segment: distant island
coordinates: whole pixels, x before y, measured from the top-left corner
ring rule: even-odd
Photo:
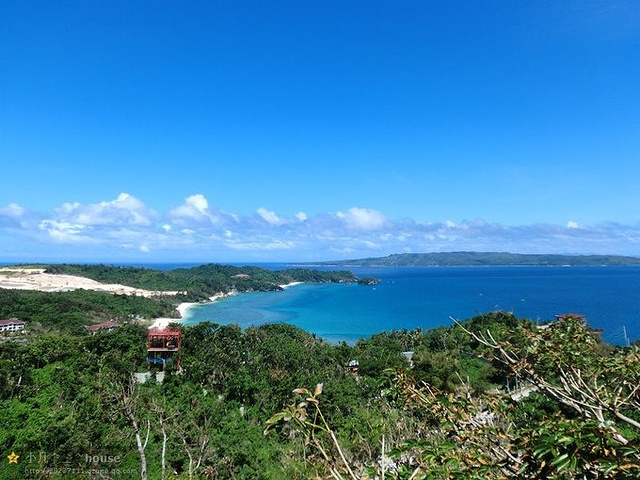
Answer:
[[[640,258],[628,256],[608,255],[569,255],[547,254],[518,254],[502,252],[472,252],[462,251],[460,252],[414,253],[393,254],[385,257],[373,257],[360,259],[320,262],[319,265],[343,266],[387,266],[391,267],[466,266],[640,266]]]

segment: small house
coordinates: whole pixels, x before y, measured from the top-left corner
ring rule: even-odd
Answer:
[[[147,356],[148,368],[152,364],[160,365],[163,370],[167,363],[170,363],[177,359],[177,367],[180,368],[180,362],[179,353],[181,342],[181,330],[168,328],[169,329],[149,329],[147,336]]]
[[[359,361],[354,359],[349,361],[347,367],[347,371],[352,373],[357,374],[359,369]]]
[[[0,323],[0,332],[13,332],[17,331],[24,330],[26,323],[16,318],[9,318],[11,319],[1,320]]]

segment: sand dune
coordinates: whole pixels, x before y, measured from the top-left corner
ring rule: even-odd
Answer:
[[[56,292],[69,291],[81,289],[107,292],[116,294],[135,295],[149,297],[167,295],[175,295],[180,292],[172,291],[152,291],[116,284],[105,284],[83,277],[69,275],[53,274],[44,273],[45,269],[6,267],[0,269],[0,288],[8,289],[31,290],[50,292]]]

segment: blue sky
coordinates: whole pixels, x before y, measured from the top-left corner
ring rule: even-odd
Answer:
[[[403,252],[471,250],[534,253],[604,253],[640,255],[640,5],[637,1],[447,1],[199,2],[135,1],[2,2],[0,18],[0,155],[2,178],[0,193],[0,261],[284,261],[353,258]]]

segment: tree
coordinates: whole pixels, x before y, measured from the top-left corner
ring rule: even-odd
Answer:
[[[149,441],[151,430],[151,424],[150,419],[144,417],[141,412],[146,411],[142,404],[142,400],[139,386],[132,375],[125,379],[118,375],[108,371],[100,372],[102,391],[113,407],[110,412],[112,419],[117,421],[122,415],[132,428],[136,443],[137,450],[140,462],[140,470],[141,480],[147,480],[148,472],[146,449]]]
[[[521,342],[517,343],[509,340],[496,341],[490,331],[479,333],[467,330],[463,325],[457,324],[479,343],[488,349],[484,358],[498,361],[508,366],[513,375],[531,384],[549,397],[572,409],[585,418],[610,425],[615,439],[625,446],[629,442],[613,424],[617,421],[636,429],[635,437],[640,433],[640,422],[632,416],[640,409],[640,350],[636,347],[625,349],[615,349],[610,353],[601,342],[597,333],[589,330],[582,319],[568,316],[544,327],[521,327]]]
[[[517,376],[531,395],[477,391],[459,377],[458,387],[446,392],[415,378],[409,369],[386,370],[390,380],[380,392],[380,401],[404,412],[395,439],[380,450],[379,456],[365,464],[357,464],[327,420],[316,393],[303,389],[295,390],[304,397],[290,405],[267,421],[267,432],[279,425],[284,434],[295,437],[302,432],[306,445],[312,445],[321,455],[306,455],[308,461],[337,479],[353,474],[362,478],[435,479],[593,479],[608,478],[625,479],[640,478],[640,459],[638,423],[638,393],[640,386],[638,348],[608,348],[579,319],[569,318],[540,329],[529,322],[519,322],[498,341],[489,329],[483,334],[470,328],[486,326],[484,320],[459,326],[486,360],[501,363]]]

